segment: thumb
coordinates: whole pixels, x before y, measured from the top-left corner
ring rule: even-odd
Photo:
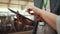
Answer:
[[[19,20],[20,18],[18,14],[16,14],[17,19]],[[17,13],[19,13],[18,10]]]

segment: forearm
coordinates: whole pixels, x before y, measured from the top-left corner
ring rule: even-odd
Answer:
[[[57,15],[53,14],[49,12],[43,11],[42,12],[41,10],[40,15],[46,22],[47,23],[54,29],[56,30],[56,21]]]
[[[44,11],[40,9],[37,8],[33,10],[36,12],[39,12],[37,13],[41,15],[40,16],[44,19],[45,22],[49,24],[52,28],[56,30],[56,21],[57,15],[51,13],[46,11]]]

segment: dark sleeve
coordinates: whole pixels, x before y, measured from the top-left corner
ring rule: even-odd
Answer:
[[[57,15],[60,15],[60,0],[54,0],[55,1],[55,3],[53,3],[51,0],[52,3],[51,4],[53,6],[54,5],[54,7],[53,8],[51,7],[52,8],[51,11],[53,13],[57,14]],[[55,6],[54,4],[56,4]],[[52,4],[53,3],[53,4]]]

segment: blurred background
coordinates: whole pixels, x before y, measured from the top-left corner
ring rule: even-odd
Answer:
[[[0,0],[0,34],[25,34],[26,33],[26,34],[29,34],[28,32],[31,32],[30,34],[32,34],[32,29],[33,29],[33,26],[29,26],[29,25],[22,25],[23,24],[16,19],[17,17],[16,17],[16,14],[13,13],[8,10],[8,8],[11,8],[12,10],[14,10],[14,11],[19,11],[19,13],[33,20],[33,16],[29,15],[27,12],[25,12],[25,10],[24,10],[27,5],[34,5],[34,1],[33,0]],[[26,31],[25,33],[23,31]],[[18,33],[16,33],[17,31]],[[22,33],[19,33],[22,32]],[[28,31],[28,32],[27,31]]]
[[[30,5],[34,5],[34,4],[33,0],[0,0],[0,16],[6,15],[5,16],[11,15],[15,15],[13,13],[9,12],[10,11],[6,8],[10,8],[16,11],[18,10],[20,12],[24,12],[22,10],[26,7],[24,6]],[[2,11],[2,9],[3,9],[3,10]]]
[[[33,33],[33,29],[34,27],[32,22],[34,20],[34,16],[27,13],[25,10],[25,7],[29,5],[33,6],[33,5],[44,10],[46,9],[48,11],[51,12],[51,8],[55,7],[55,5],[53,4],[54,2],[52,2],[53,0],[51,0],[52,3],[50,4],[50,0],[48,1],[47,7],[45,8],[42,6],[43,4],[42,5],[43,1],[45,2],[46,0],[0,0],[0,34],[32,34]],[[39,24],[38,24],[37,34],[56,34],[56,31],[52,29],[50,25],[47,24],[44,24],[44,22],[39,22]],[[18,20],[16,16],[16,14],[13,13],[7,9],[9,8],[13,10],[16,11],[16,12],[19,11],[19,13],[26,17],[26,18],[28,18],[28,19],[25,19],[23,17],[20,16],[20,19],[21,21]],[[25,25],[23,23],[32,23],[32,25]],[[30,20],[32,20],[31,22]],[[30,20],[27,20],[30,19]],[[51,5],[52,4],[52,6]],[[22,23],[22,22],[24,22]],[[36,34],[36,33],[35,33]]]

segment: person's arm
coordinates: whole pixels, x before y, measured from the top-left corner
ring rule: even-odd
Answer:
[[[56,21],[57,15],[51,13],[40,9],[35,7],[27,7],[27,9],[30,9],[35,12],[33,13],[36,15],[38,15],[43,18],[44,21],[49,24],[52,28],[56,30]]]
[[[49,24],[52,28],[56,30],[56,21],[57,15],[51,13],[46,11],[40,11],[40,15],[44,20],[45,22]]]

